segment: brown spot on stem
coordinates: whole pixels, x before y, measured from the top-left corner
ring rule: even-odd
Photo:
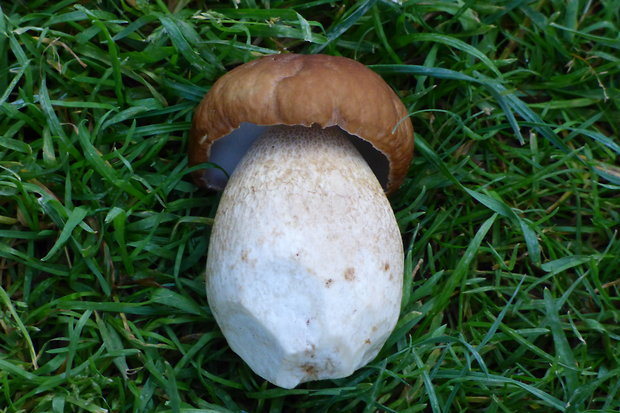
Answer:
[[[304,364],[300,366],[305,373],[309,376],[313,377],[317,375],[317,370],[315,365],[307,363]]]
[[[355,278],[355,269],[351,267],[350,267],[346,269],[344,273],[344,278],[348,281],[353,281]]]
[[[315,358],[316,356],[316,345],[311,343],[310,348],[309,348],[305,350],[305,355],[310,358]]]
[[[387,270],[388,272],[390,268],[390,264],[386,262],[383,267],[383,270],[387,272]]]

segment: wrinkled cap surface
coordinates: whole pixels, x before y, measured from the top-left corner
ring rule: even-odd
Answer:
[[[359,62],[343,57],[320,55],[283,54],[263,57],[237,67],[217,80],[195,111],[190,135],[189,152],[190,166],[209,160],[213,143],[239,128],[243,122],[258,125],[293,125],[330,127],[335,125],[369,143],[387,158],[389,165],[384,187],[388,193],[393,192],[403,181],[413,155],[413,128],[406,109],[398,97],[380,76]],[[195,171],[193,177],[199,186],[208,186],[203,171]]]

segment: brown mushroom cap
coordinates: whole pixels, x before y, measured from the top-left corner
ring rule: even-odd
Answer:
[[[393,192],[403,181],[413,156],[413,128],[405,107],[393,90],[374,72],[359,62],[343,57],[320,55],[281,54],[263,57],[237,67],[218,79],[200,103],[194,115],[189,144],[189,164],[193,165],[208,161],[213,142],[229,134],[244,122],[260,125],[296,125],[311,126],[316,124],[322,127],[338,126],[348,133],[368,142],[386,157],[389,163],[389,171],[385,187],[387,193]],[[195,171],[193,176],[197,184],[206,186],[202,171]]]

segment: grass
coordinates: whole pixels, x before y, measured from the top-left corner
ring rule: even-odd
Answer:
[[[620,410],[620,239],[620,41],[620,0],[449,1],[253,1],[211,2],[184,0],[62,1],[1,2],[0,25],[0,411],[5,412],[456,412],[614,412]],[[208,309],[203,284],[205,252],[218,197],[196,189],[189,179],[185,150],[192,111],[213,81],[231,67],[261,55],[282,52],[342,54],[371,66],[395,88],[407,106],[416,130],[416,155],[404,186],[391,198],[406,244],[406,281],[400,322],[378,358],[349,378],[305,384],[294,390],[277,389],[254,375],[227,346]]]

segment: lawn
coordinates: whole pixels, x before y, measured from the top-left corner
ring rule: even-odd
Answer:
[[[0,412],[616,412],[620,410],[620,39],[620,0],[297,1],[87,0],[0,1]],[[391,198],[406,249],[404,290],[400,321],[377,359],[348,378],[303,384],[294,390],[279,389],[258,377],[229,349],[208,308],[203,281],[209,231],[219,198],[193,185],[185,153],[193,110],[214,81],[231,68],[260,56],[288,52],[339,55],[359,60],[384,77],[406,105],[415,129],[416,153],[404,184]]]

